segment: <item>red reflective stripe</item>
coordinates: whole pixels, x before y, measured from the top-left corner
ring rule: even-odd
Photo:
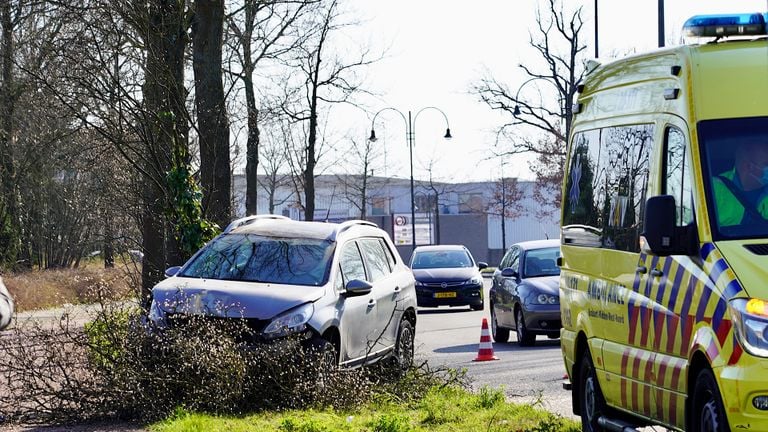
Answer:
[[[656,327],[655,332],[655,336],[653,346],[653,351],[658,353],[661,343],[661,337],[663,328],[665,327],[664,324],[667,320],[666,318],[667,314],[664,312],[660,323],[654,322],[654,324]]]
[[[719,342],[721,346],[724,346],[727,337],[731,331],[732,325],[731,321],[726,319],[722,319],[719,326],[717,330],[717,337]]]
[[[667,317],[668,321],[667,326],[668,330],[667,334],[667,338],[666,353],[671,354],[673,353],[674,343],[678,335],[677,328],[680,320],[678,316],[674,315],[668,315]]]
[[[670,393],[669,410],[669,423],[676,426],[677,414],[677,408],[678,396],[674,393]]]
[[[633,363],[632,379],[633,378],[631,389],[632,403],[631,409],[637,410],[639,405],[638,401],[639,397],[638,384],[640,365],[640,356],[635,356]]]
[[[671,386],[670,386],[673,391],[679,391],[679,381],[681,369],[685,362],[685,360],[680,360],[679,362],[675,362],[672,366],[672,375]]]
[[[739,360],[741,356],[743,351],[741,346],[738,342],[734,340],[734,347],[728,362],[728,365],[732,365],[736,364]]]
[[[653,379],[652,368],[654,356],[653,354],[650,354],[645,367],[644,376],[643,380],[645,384],[644,386],[643,403],[643,413],[647,416],[651,416],[651,390]]]
[[[639,312],[639,308],[635,305],[631,306],[632,310],[631,319],[630,318],[629,329],[630,329],[628,341],[630,345],[633,345],[635,341],[638,318]]]
[[[652,311],[650,308],[646,308],[644,316],[641,317],[642,321],[641,328],[641,339],[640,346],[647,347],[648,340],[648,336],[650,332],[650,322]]]
[[[627,368],[630,352],[631,352],[629,348],[625,348],[625,349],[622,355],[621,366],[621,403],[623,407],[627,407],[627,378],[626,380],[627,372]]]
[[[690,315],[686,315],[684,318],[684,322],[681,329],[681,342],[680,353],[681,357],[687,357],[689,346],[691,340],[691,336],[694,323],[694,317]]]

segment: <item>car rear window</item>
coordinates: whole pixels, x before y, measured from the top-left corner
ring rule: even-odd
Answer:
[[[412,269],[447,268],[466,268],[474,266],[471,256],[465,250],[441,250],[437,251],[424,251],[416,252],[412,261]]]

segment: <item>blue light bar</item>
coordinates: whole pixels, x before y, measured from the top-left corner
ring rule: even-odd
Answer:
[[[766,35],[766,14],[756,13],[749,14],[704,15],[694,16],[688,19],[683,26],[683,32],[686,36],[697,37],[716,37],[739,36],[751,36]]]

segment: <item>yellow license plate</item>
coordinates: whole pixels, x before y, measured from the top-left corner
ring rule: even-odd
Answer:
[[[457,293],[455,292],[438,292],[434,294],[435,299],[436,298],[453,298],[457,297]]]

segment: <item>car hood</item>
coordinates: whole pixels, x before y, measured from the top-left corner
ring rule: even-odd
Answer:
[[[475,267],[471,267],[469,268],[445,268],[423,269],[416,269],[412,270],[416,280],[423,283],[452,282],[465,281],[475,276],[479,275],[479,270]]]
[[[555,296],[559,296],[559,276],[545,276],[539,277],[529,278],[525,279],[524,283],[543,293]]]
[[[324,287],[288,285],[177,277],[171,277],[157,284],[152,290],[153,298],[165,313],[188,313],[243,318],[270,319],[293,307],[319,299],[326,292]]]

